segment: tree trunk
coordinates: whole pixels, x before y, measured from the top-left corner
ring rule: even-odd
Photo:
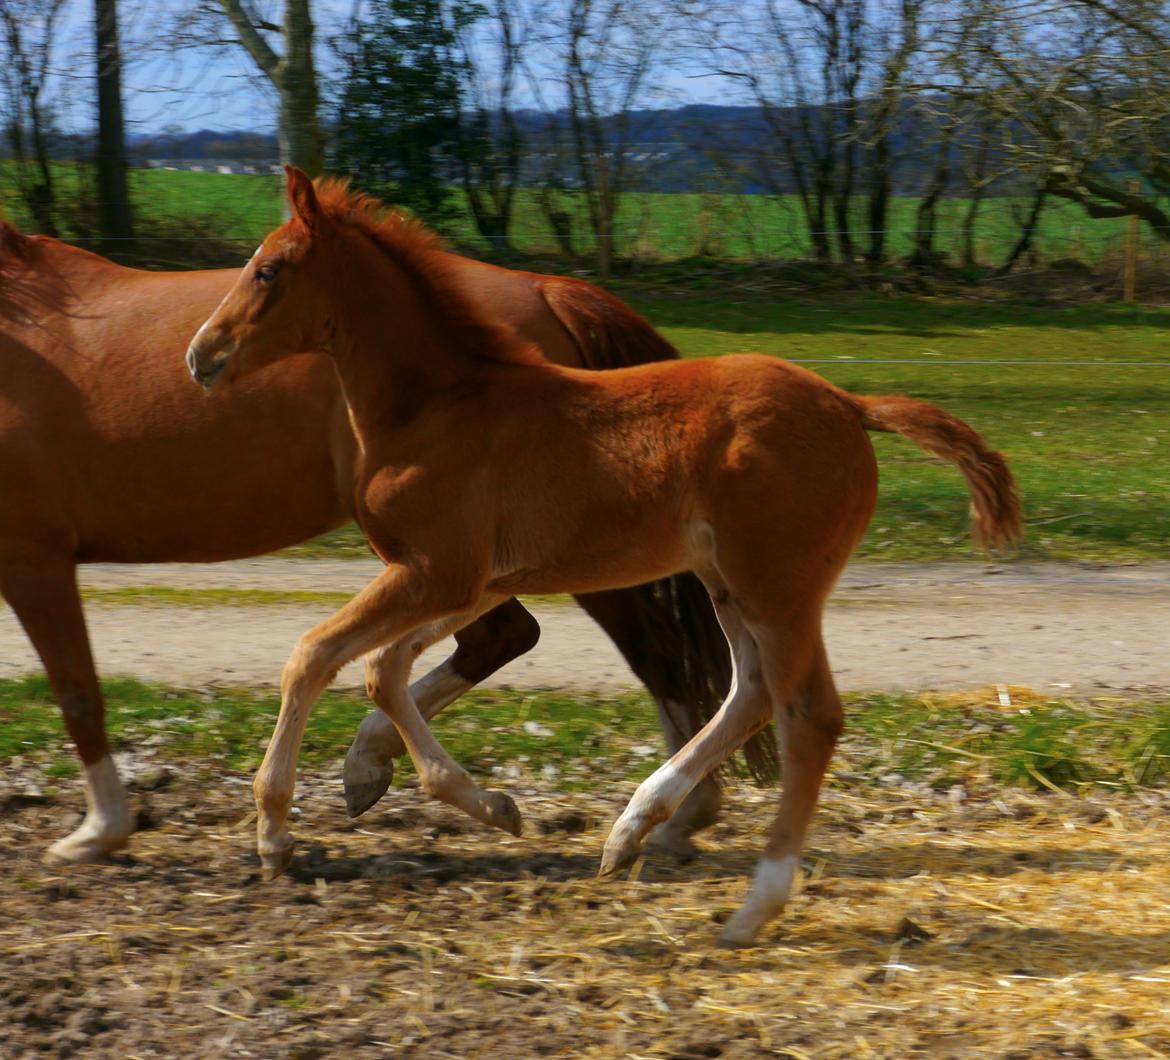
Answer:
[[[869,248],[867,254],[867,263],[870,269],[877,270],[884,264],[888,207],[890,196],[890,157],[888,136],[883,133],[874,145],[867,213],[869,230]]]
[[[244,9],[240,0],[218,0],[239,35],[240,43],[278,91],[280,103],[278,126],[278,140],[281,163],[296,165],[311,176],[318,176],[324,171],[324,145],[318,118],[318,97],[312,48],[313,29],[308,0],[286,0],[283,30],[285,54],[280,56],[271,48]]]
[[[1027,251],[1031,245],[1041,214],[1048,190],[1041,186],[1037,191],[1028,217],[1024,225],[1019,239],[1007,258],[991,275],[996,278],[1007,275],[1012,269],[1016,263]]]
[[[287,0],[284,31],[287,50],[276,81],[280,96],[279,142],[281,161],[297,166],[311,176],[320,176],[324,170],[324,144],[318,120],[318,95],[312,51],[313,41],[313,26],[310,15],[309,0]]]
[[[98,149],[97,158],[100,230],[103,252],[112,257],[124,257],[131,249],[127,241],[132,237],[132,229],[127,180],[121,88],[121,68],[118,38],[116,0],[95,0],[96,47],[98,92]]]

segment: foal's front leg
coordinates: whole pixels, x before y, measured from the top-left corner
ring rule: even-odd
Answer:
[[[500,598],[484,596],[474,610],[432,624],[366,656],[367,691],[396,728],[418,771],[421,786],[427,794],[458,808],[487,825],[520,835],[522,827],[520,814],[512,799],[505,793],[480,789],[462,767],[452,759],[431,732],[407,684],[414,659],[431,644],[445,637],[497,604]]]
[[[285,825],[294,790],[297,757],[312,705],[340,668],[353,659],[377,647],[395,642],[416,629],[454,610],[413,567],[393,563],[343,608],[301,637],[282,673],[280,710],[274,733],[253,784],[256,801],[258,850],[266,879],[280,874],[290,863],[293,843]]]

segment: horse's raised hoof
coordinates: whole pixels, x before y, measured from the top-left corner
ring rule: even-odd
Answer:
[[[383,759],[368,751],[358,751],[356,741],[347,754],[343,769],[343,779],[347,813],[350,818],[357,818],[368,810],[382,798],[391,785],[394,775],[394,758]]]
[[[612,876],[634,864],[642,853],[641,845],[636,839],[616,840],[612,834],[604,848],[598,876],[603,878]]]
[[[490,791],[486,793],[488,797],[488,823],[517,837],[522,836],[523,826],[523,820],[519,810],[513,799],[505,793],[496,791]]]

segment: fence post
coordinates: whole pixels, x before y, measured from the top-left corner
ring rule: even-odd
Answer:
[[[1124,274],[1124,301],[1132,303],[1135,299],[1136,275],[1138,242],[1138,219],[1136,215],[1131,214],[1129,218],[1126,247]],[[1131,195],[1137,195],[1140,191],[1140,181],[1132,178],[1128,183],[1128,190]]]

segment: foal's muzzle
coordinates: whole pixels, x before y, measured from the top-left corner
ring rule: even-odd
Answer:
[[[192,379],[206,390],[210,390],[218,378],[228,366],[228,358],[224,357],[206,367],[201,366],[199,354],[193,342],[187,350],[185,361]]]

